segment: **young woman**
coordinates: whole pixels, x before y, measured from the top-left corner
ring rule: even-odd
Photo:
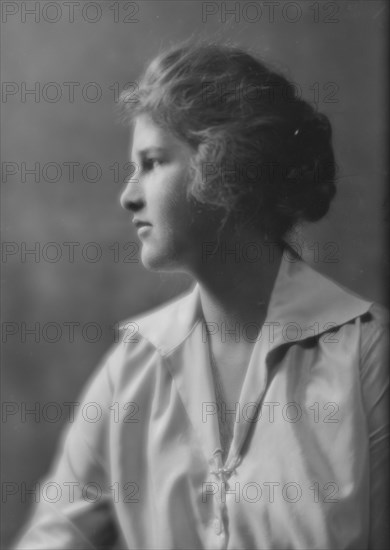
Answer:
[[[197,282],[190,293],[158,309],[124,324],[122,341],[112,350],[85,391],[76,421],[69,427],[55,465],[45,481],[46,492],[16,548],[245,549],[387,549],[388,498],[387,487],[388,436],[385,314],[381,307],[355,295],[313,270],[285,244],[286,233],[302,220],[316,221],[324,216],[335,193],[335,167],[329,120],[296,95],[293,85],[249,54],[231,46],[184,44],[158,56],[149,66],[136,93],[121,98],[132,125],[132,159],[140,170],[123,191],[121,203],[130,213],[142,245],[142,262],[147,269],[188,272]]]

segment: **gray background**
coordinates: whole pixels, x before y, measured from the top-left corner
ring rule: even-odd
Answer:
[[[119,207],[118,199],[123,183],[129,143],[128,129],[116,123],[114,90],[136,80],[144,64],[162,48],[190,35],[229,40],[253,50],[295,80],[308,100],[317,100],[319,109],[329,115],[334,128],[334,140],[339,170],[338,193],[329,216],[314,226],[307,225],[293,239],[301,244],[304,256],[314,267],[371,300],[385,302],[384,279],[388,265],[384,253],[385,199],[385,133],[387,85],[385,43],[387,1],[275,2],[273,20],[267,3],[241,2],[235,15],[223,11],[234,8],[235,2],[166,1],[116,2],[75,2],[73,23],[64,2],[27,2],[29,9],[37,5],[36,15],[23,14],[22,2],[2,2],[2,81],[13,94],[2,95],[2,218],[3,240],[3,272],[3,345],[2,368],[3,406],[2,429],[2,483],[15,483],[16,495],[3,495],[2,548],[6,547],[26,518],[32,498],[23,499],[22,487],[30,487],[44,474],[51,461],[62,428],[70,418],[63,403],[77,400],[82,386],[113,341],[112,324],[156,305],[186,289],[192,280],[182,275],[147,273],[134,255],[129,263],[126,257],[138,241],[127,214]],[[91,162],[100,163],[102,177],[95,183],[92,167],[84,178],[81,168]],[[22,162],[29,168],[39,162],[38,183],[30,174],[22,181]],[[68,180],[65,162],[79,162],[73,182]],[[65,242],[79,243],[72,263]],[[65,82],[76,82],[74,102],[70,100]],[[38,96],[22,95],[23,84],[31,90],[38,82]],[[16,173],[13,177],[4,173],[4,162],[13,162]],[[23,335],[23,327],[31,328],[38,322],[38,336]],[[120,181],[115,181],[111,167],[116,161],[121,166]],[[40,247],[36,256],[23,254],[23,247]],[[78,323],[72,343],[66,323]],[[94,327],[85,323],[96,323],[102,334],[94,343]],[[55,172],[52,163],[62,168],[62,177],[55,183]],[[57,409],[47,409],[47,403],[56,403],[61,413],[53,423]],[[33,408],[37,402],[37,416],[24,414],[25,408]],[[103,92],[99,101],[92,101],[97,87]],[[97,246],[102,258],[93,261]],[[59,89],[63,96],[54,100]]]

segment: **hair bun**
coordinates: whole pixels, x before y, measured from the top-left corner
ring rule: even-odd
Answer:
[[[293,139],[298,142],[313,143],[313,137],[315,142],[330,142],[332,135],[332,130],[331,125],[327,116],[321,113],[315,112],[313,110],[309,115],[299,121],[296,121],[293,130]]]
[[[335,176],[335,163],[332,145],[332,129],[327,116],[317,112],[308,104],[299,102],[298,116],[295,117],[292,132],[292,136],[288,143],[287,163],[288,165],[284,206],[285,211],[290,209],[291,215],[295,212],[294,218],[312,222],[317,221],[325,215],[336,192],[334,180]]]

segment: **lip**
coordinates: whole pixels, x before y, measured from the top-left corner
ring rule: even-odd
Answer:
[[[137,230],[137,234],[140,236],[149,231],[151,227],[151,224],[142,224],[144,225],[140,225]]]
[[[137,219],[133,219],[133,223],[137,229],[139,229],[143,227],[150,226],[152,225],[148,222],[141,220]]]

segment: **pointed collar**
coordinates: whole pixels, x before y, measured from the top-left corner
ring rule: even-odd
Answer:
[[[373,303],[361,298],[312,268],[305,261],[291,252],[283,255],[270,300],[264,326],[269,330],[271,344],[269,351],[287,343],[293,343],[319,334],[342,325],[366,313]],[[202,317],[199,285],[197,282],[189,293],[173,300],[167,304],[131,321],[137,324],[138,332],[156,347],[162,355],[166,355],[185,341]]]
[[[312,268],[290,249],[289,254],[284,254],[271,296],[267,313],[266,323],[273,327],[273,337],[271,341],[270,351],[281,345],[306,339],[336,328],[366,313],[372,307],[372,302],[365,300]]]

